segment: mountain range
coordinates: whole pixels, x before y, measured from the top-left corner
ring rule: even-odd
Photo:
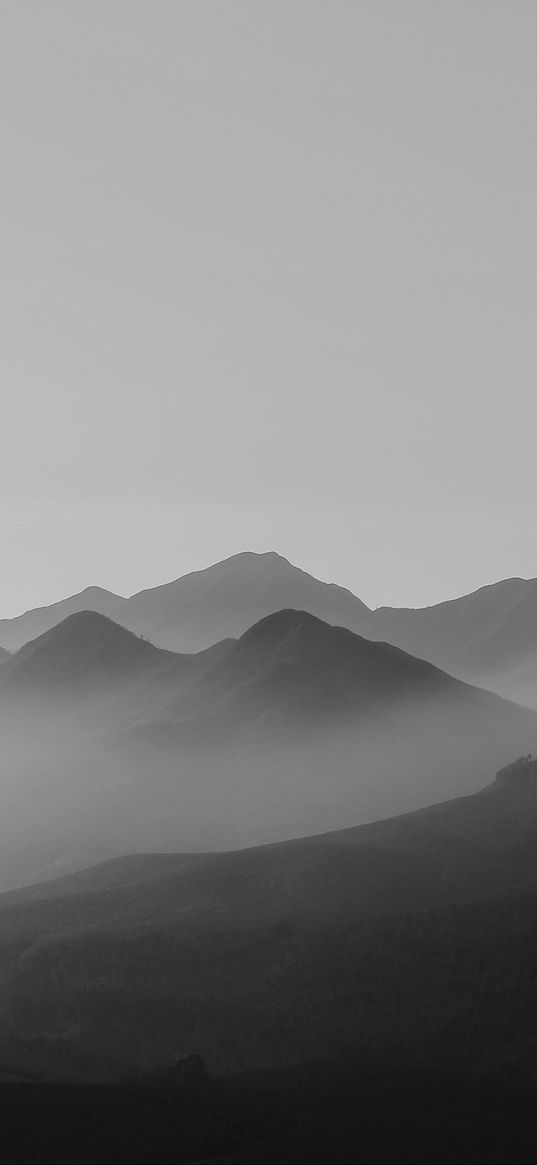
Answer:
[[[128,600],[94,589],[2,625],[7,650],[0,657],[0,888],[0,988],[0,1092],[19,1155],[7,1160],[87,1160],[93,1130],[104,1119],[95,1160],[110,1159],[109,1120],[118,1131],[117,1160],[392,1161],[533,1160],[534,1100],[522,1118],[521,1098],[537,1087],[535,980],[537,972],[537,712],[475,685],[476,674],[531,677],[533,584],[514,580],[426,611],[370,610],[349,592],[313,579],[277,556],[240,555],[206,571]],[[184,1093],[184,1069],[194,1063],[198,1084]],[[512,1090],[500,1139],[497,1116],[508,1088]],[[67,1145],[64,1112],[77,1112]],[[145,1142],[133,1131],[144,1108]],[[477,1127],[475,1153],[467,1146]]]
[[[332,625],[342,626],[372,640],[386,641],[430,662],[453,675],[531,707],[537,707],[537,580],[510,579],[482,588],[472,594],[423,609],[385,608],[370,610],[359,598],[343,587],[319,581],[273,552],[265,554],[242,553],[164,585],[124,598],[94,586],[55,604],[28,612],[11,620],[0,620],[0,643],[12,652],[77,611],[92,610],[105,615],[161,647],[176,652],[195,653],[226,638],[236,638],[265,616],[290,608],[305,611]]]
[[[7,886],[133,849],[225,849],[313,833],[379,818],[479,789],[491,771],[517,753],[537,749],[537,714],[459,680],[389,644],[374,642],[303,611],[281,610],[262,619],[236,639],[226,639],[198,653],[177,653],[156,647],[98,612],[77,611],[9,656],[0,667],[1,784],[4,830],[0,855],[0,885]]]

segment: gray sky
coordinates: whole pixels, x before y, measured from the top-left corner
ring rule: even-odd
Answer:
[[[10,615],[97,582],[125,594],[172,578],[242,549],[277,549],[307,570],[350,586],[368,603],[424,605],[507,575],[537,575],[536,502],[537,368],[537,88],[535,78],[537,6],[531,1],[364,2],[91,0],[0,0],[1,302],[0,615]]]

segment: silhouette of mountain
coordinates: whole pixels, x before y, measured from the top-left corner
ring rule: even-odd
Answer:
[[[472,681],[522,703],[537,707],[537,580],[526,580],[514,578],[481,588],[473,594],[423,609],[380,608],[373,612],[369,634],[382,637],[408,651],[428,659],[453,674]]]
[[[0,691],[58,687],[73,692],[73,688],[106,684],[121,677],[156,671],[173,663],[178,657],[155,647],[117,624],[107,617],[90,610],[83,610],[70,615],[61,622],[26,644],[5,662],[1,670]]]
[[[245,552],[156,588],[144,590],[126,599],[94,587],[58,603],[0,623],[0,644],[14,650],[77,610],[87,609],[106,614],[138,634],[143,634],[161,648],[193,654],[225,638],[237,638],[260,619],[285,608],[304,610],[330,624],[345,627],[372,640],[388,642],[457,676],[527,705],[537,707],[537,580],[510,579],[482,588],[472,594],[424,609],[380,608],[371,612],[359,598],[343,587],[319,581],[275,553],[258,554]]]
[[[143,634],[160,647],[187,653],[197,652],[223,639],[237,637],[264,616],[284,608],[304,609],[328,622],[360,630],[369,609],[349,591],[336,585],[321,582],[273,552],[261,554],[246,552],[235,555],[204,570],[196,571],[164,585],[141,591],[126,599],[99,588],[90,588],[59,603],[32,611],[13,619],[0,620],[0,643],[13,650],[60,622],[68,615],[80,610],[92,610],[108,615],[138,634]]]
[[[23,648],[0,668],[0,714],[3,736],[2,775],[5,805],[11,804],[12,836],[0,855],[0,883],[5,887],[63,862],[69,868],[89,858],[141,848],[226,848],[303,835],[387,816],[480,788],[488,773],[515,752],[537,749],[537,715],[457,680],[390,645],[372,642],[343,628],[332,627],[306,612],[287,610],[265,617],[237,641],[228,640],[191,656],[162,651],[97,613],[79,612]],[[12,838],[24,838],[16,852]],[[33,812],[39,797],[40,815]]]
[[[34,609],[14,618],[0,620],[0,643],[10,651],[16,651],[22,646],[55,626],[74,613],[84,611],[93,611],[106,615],[117,615],[124,601],[121,597],[99,587],[88,587],[83,591],[51,605]]]
[[[384,704],[399,705],[420,698],[424,700],[455,694],[461,686],[436,668],[387,644],[371,642],[345,628],[332,626],[305,611],[283,610],[267,616],[245,632],[216,665],[207,671],[193,690],[184,692],[171,718],[236,718],[239,725],[260,720],[263,726],[273,725],[275,717],[302,727],[303,718],[315,720],[316,725],[361,716]]]
[[[204,570],[191,573],[169,584],[139,593],[128,599],[122,618],[131,629],[148,635],[156,644],[182,651],[198,651],[220,639],[237,637],[265,616],[285,608],[303,609],[330,623],[343,625],[358,630],[368,615],[368,608],[349,591],[336,585],[321,582],[293,565],[286,559],[275,553],[256,554],[248,552],[235,555]]]

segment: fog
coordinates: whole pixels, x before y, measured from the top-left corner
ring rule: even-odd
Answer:
[[[0,711],[3,744],[0,765],[0,889],[50,877],[108,857],[135,851],[213,850],[248,846],[355,825],[477,790],[488,782],[500,766],[519,754],[537,749],[537,716],[462,684],[440,694],[400,695],[376,708],[366,707],[324,717],[294,708],[270,709],[247,725],[239,719],[163,720],[154,715],[159,702],[153,686],[117,685],[79,700],[71,694],[4,698]]]

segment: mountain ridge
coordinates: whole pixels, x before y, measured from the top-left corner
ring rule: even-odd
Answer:
[[[259,553],[246,551],[166,583],[136,592],[126,599],[95,586],[45,608],[37,608],[12,620],[0,620],[0,643],[12,651],[77,609],[92,607],[165,649],[192,654],[221,640],[239,637],[251,626],[267,615],[286,608],[304,609],[332,625],[343,626],[370,639],[390,643],[466,681],[477,684],[522,704],[537,707],[537,580],[514,577],[480,587],[472,593],[423,608],[381,607],[372,610],[348,589],[333,583],[321,582],[274,551]]]

